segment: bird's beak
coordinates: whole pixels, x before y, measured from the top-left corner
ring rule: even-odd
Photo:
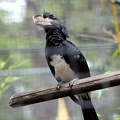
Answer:
[[[32,16],[33,20],[35,24],[40,26],[43,27],[49,25],[51,25],[51,21],[50,23],[49,19],[45,18],[44,19],[42,14],[40,15],[36,15]]]

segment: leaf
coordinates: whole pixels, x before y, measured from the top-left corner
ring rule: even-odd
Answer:
[[[13,81],[19,80],[21,77],[12,77]]]
[[[119,115],[113,120],[120,120],[120,115]]]
[[[9,85],[5,86],[1,91],[3,95],[3,91],[4,92],[12,85]]]
[[[14,81],[13,80],[11,76],[7,76],[9,77],[6,77],[4,81],[7,83]]]
[[[98,96],[98,100],[100,100],[104,92],[108,92],[109,90],[109,88],[104,88],[106,89],[99,90]]]
[[[10,57],[9,56],[11,55],[7,55],[0,63],[0,69],[3,69],[8,62]]]
[[[3,89],[5,85],[5,82],[2,82],[0,85],[1,89]]]
[[[10,54],[8,54],[4,59],[5,63],[7,64],[10,58]]]
[[[5,83],[10,83],[19,79],[21,78],[19,77],[15,77],[7,76],[9,77],[5,78],[4,82],[5,80]]]
[[[3,81],[0,85],[1,89],[0,91],[0,95],[4,93],[3,92],[7,90],[11,85],[10,83],[19,79],[21,78],[19,77],[13,77],[9,76],[5,78],[4,83]],[[7,86],[6,83],[9,83]]]
[[[98,113],[97,114],[97,115],[100,119],[101,115]]]
[[[3,69],[6,64],[5,62],[0,62],[0,69]]]
[[[103,92],[101,89],[98,94],[98,100],[100,100]]]
[[[28,60],[23,60],[25,61],[22,61],[18,63],[11,66],[10,65],[8,69],[10,70],[18,68],[22,66],[22,65],[26,65],[28,62]]]
[[[117,49],[116,49],[113,54],[112,57],[114,58],[119,54],[119,50]]]

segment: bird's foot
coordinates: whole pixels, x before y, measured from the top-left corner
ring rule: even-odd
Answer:
[[[75,78],[76,79],[74,79],[69,82],[69,86],[71,89],[73,85],[76,80],[79,80]]]
[[[61,85],[65,82],[62,81],[58,82],[56,89],[56,90],[60,90],[61,86]]]

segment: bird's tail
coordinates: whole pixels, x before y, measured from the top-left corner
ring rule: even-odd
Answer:
[[[84,119],[85,120],[99,120],[97,116],[97,114],[92,103],[89,93],[84,93],[79,95],[78,96],[78,97],[81,102],[81,108],[83,113]]]
[[[97,114],[92,103],[91,98],[90,98],[88,93],[84,93],[79,95],[78,96],[79,100],[74,96],[70,96],[71,99],[76,103],[80,105],[81,105],[82,112],[83,114],[84,120],[99,120],[97,116]]]

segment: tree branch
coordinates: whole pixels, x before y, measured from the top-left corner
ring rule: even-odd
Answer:
[[[66,83],[62,85],[60,90],[56,90],[56,86],[46,89],[42,90],[38,90],[30,92],[20,94],[16,94],[11,97],[9,101],[9,105],[12,107],[16,107],[28,105],[40,102],[48,101],[49,100],[58,99],[58,98],[70,96],[70,95],[75,94],[83,93],[97,90],[110,87],[116,86],[120,85],[120,71],[116,71],[118,72],[112,72],[108,74],[105,74],[91,77],[83,79],[76,80],[73,85],[71,89],[69,86],[69,83]]]
[[[108,31],[104,26],[103,31],[104,33],[111,37],[112,37],[112,39],[110,38],[99,36],[90,34],[86,34],[76,33],[75,36],[81,38],[85,38],[98,40],[103,41],[110,42],[117,43],[116,38],[116,36],[110,31]]]
[[[114,39],[113,40],[114,43],[118,43],[117,40],[116,36],[111,30],[107,30],[106,27],[103,27],[103,32]]]

